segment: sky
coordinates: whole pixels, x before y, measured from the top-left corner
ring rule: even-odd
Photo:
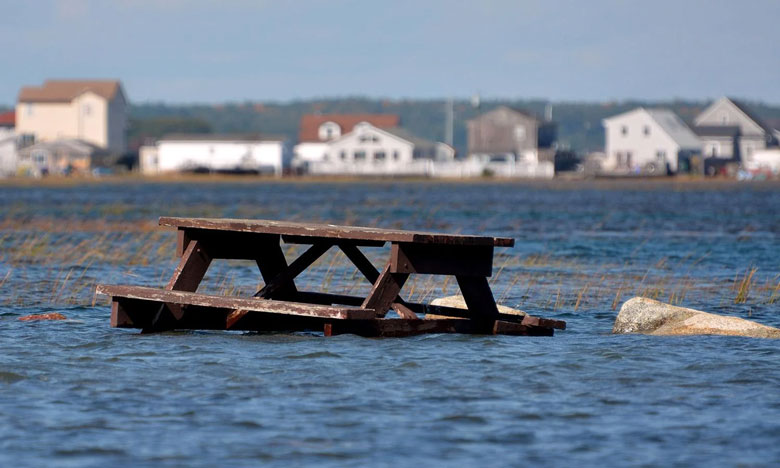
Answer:
[[[39,85],[48,78],[120,78],[130,102],[204,103],[270,101],[353,96],[381,98],[467,98],[478,94],[485,99],[546,99],[554,101],[670,100],[675,98],[705,100],[725,95],[780,105],[780,0],[577,0],[471,0],[289,0],[0,0],[0,43],[4,44],[0,64],[0,105],[13,105],[22,86]]]

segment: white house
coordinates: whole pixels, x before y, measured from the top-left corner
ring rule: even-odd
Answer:
[[[379,128],[367,122],[363,122],[354,126],[352,131],[330,142],[321,161],[309,161],[308,172],[312,174],[352,174],[406,176],[426,176],[434,172],[434,163],[448,163],[454,161],[455,152],[454,148],[444,143],[426,140],[415,136],[400,128]]]
[[[11,128],[0,127],[0,177],[5,177],[15,175],[17,171],[18,159],[18,155],[17,151],[18,147],[18,138],[12,127]]]
[[[652,109],[638,108],[631,111],[608,118],[603,121],[606,135],[605,157],[601,166],[602,171],[615,174],[665,174],[669,172],[687,171],[690,167],[690,157],[701,152],[701,142],[688,126],[672,111],[665,109]]]
[[[703,150],[705,156],[724,157],[730,154],[733,158],[744,161],[749,160],[754,152],[778,145],[778,140],[773,130],[760,118],[751,111],[745,104],[738,100],[726,97],[722,97],[710,105],[695,118],[694,123],[697,127],[710,128],[722,127],[724,132],[730,132],[730,136],[735,134],[734,130],[724,130],[728,128],[736,129],[736,134],[731,141],[720,141],[714,138],[705,138]]]
[[[306,171],[309,163],[323,160],[331,141],[335,140],[352,131],[356,125],[362,122],[367,122],[378,128],[394,128],[399,126],[399,116],[391,114],[306,114],[301,119],[299,129],[298,143],[295,147],[292,166],[302,171]]]
[[[290,159],[290,148],[285,138],[255,135],[226,135],[204,134],[202,135],[171,135],[158,140],[155,146],[140,148],[139,155],[141,172],[148,175],[169,172],[193,171],[226,172],[249,172],[270,173],[280,176]]]

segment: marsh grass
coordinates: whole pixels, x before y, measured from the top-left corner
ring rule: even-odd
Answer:
[[[124,283],[163,286],[174,266],[175,233],[149,222],[67,219],[23,219],[17,222],[6,217],[0,224],[0,305],[91,305],[95,303],[94,289],[97,283]],[[580,313],[614,311],[629,297],[641,296],[677,304],[736,304],[750,308],[780,302],[780,274],[762,276],[758,268],[748,267],[731,278],[712,278],[697,272],[707,255],[687,255],[675,261],[659,253],[657,260],[636,265],[630,260],[593,263],[581,258],[561,256],[553,252],[538,252],[519,255],[497,252],[490,282],[497,302],[522,309],[561,313]],[[344,294],[366,294],[371,286],[338,249],[331,249],[296,281],[307,290],[318,290]],[[204,280],[203,291],[227,295],[248,296],[253,294],[263,285],[259,273],[251,262],[236,270],[233,263],[215,262]],[[427,303],[434,298],[458,293],[457,285],[450,277],[414,275],[402,290],[404,299]],[[387,257],[386,249],[361,249],[378,268]],[[302,252],[304,246],[288,245],[284,251],[289,262]],[[378,217],[374,224],[382,224]]]

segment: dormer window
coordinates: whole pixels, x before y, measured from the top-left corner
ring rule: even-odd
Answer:
[[[339,125],[334,122],[329,121],[320,125],[318,131],[318,135],[319,139],[324,141],[331,140],[337,138],[341,136],[341,129]]]

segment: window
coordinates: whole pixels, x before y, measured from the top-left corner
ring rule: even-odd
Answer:
[[[621,129],[621,133],[623,136],[627,136],[628,134],[628,127],[626,126],[622,126]]]
[[[86,115],[90,115],[91,113],[91,106],[88,104],[84,104],[82,108],[83,110],[83,114]]]
[[[27,103],[26,106],[26,114],[29,116],[33,115],[33,104],[29,103]]]
[[[650,127],[648,126],[644,126],[643,132],[645,136],[649,136],[650,134]]]
[[[44,152],[40,151],[37,151],[32,154],[33,161],[38,165],[42,165],[45,164],[46,160],[46,156]]]
[[[318,138],[321,140],[330,140],[339,137],[341,134],[341,129],[339,125],[334,122],[328,122],[321,124],[318,130]]]
[[[666,157],[666,152],[663,150],[658,150],[656,153],[656,157],[658,161],[664,161]]]
[[[393,160],[398,161],[400,157],[399,150],[398,152],[397,150],[393,152]]]
[[[729,123],[729,117],[727,113],[722,113],[721,116],[721,123],[725,125]]]
[[[374,160],[380,162],[385,160],[386,159],[386,155],[384,151],[378,151],[374,153]]]
[[[347,155],[346,151],[341,151],[340,154],[340,159],[342,160],[346,160],[347,156]]]
[[[370,134],[364,134],[359,137],[359,141],[362,143],[375,143],[379,142],[379,140],[377,136]]]
[[[525,141],[526,135],[526,130],[524,126],[518,125],[514,128],[514,133],[516,141],[520,142]]]
[[[366,152],[362,150],[358,151],[355,151],[354,154],[354,160],[357,161],[364,161],[366,158]]]
[[[720,152],[720,144],[717,142],[713,142],[710,146],[709,156],[714,157],[715,157],[719,156]]]

